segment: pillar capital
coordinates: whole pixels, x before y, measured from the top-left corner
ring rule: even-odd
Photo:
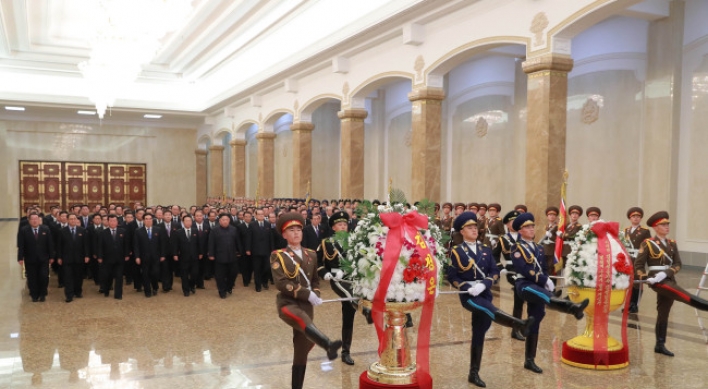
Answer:
[[[229,145],[234,146],[245,146],[247,143],[247,141],[242,139],[234,139],[229,142]]]
[[[222,151],[224,150],[224,146],[222,145],[213,145],[209,147],[209,150],[216,151]]]
[[[260,140],[263,139],[272,139],[276,138],[276,134],[272,132],[258,132],[257,134],[256,132],[255,138]]]
[[[527,59],[522,64],[522,68],[525,73],[529,74],[541,71],[550,71],[568,73],[573,69],[574,62],[572,58],[566,55],[554,54],[549,54]]]
[[[296,132],[298,131],[303,132],[310,132],[314,130],[314,124],[310,122],[304,121],[296,121],[291,124],[290,129],[291,131]]]
[[[408,94],[408,99],[412,102],[422,100],[442,101],[445,97],[445,93],[443,88],[429,87],[418,87]]]
[[[353,109],[346,109],[338,112],[337,114],[339,118],[343,121],[362,122],[367,118],[369,112],[364,109],[357,108]]]
[[[208,153],[208,151],[204,149],[196,149],[195,152],[196,155],[207,155]]]

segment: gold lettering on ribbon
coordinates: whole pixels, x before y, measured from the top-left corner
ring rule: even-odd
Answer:
[[[426,243],[425,242],[422,238],[420,234],[415,235],[416,245],[422,249],[426,249],[427,247]]]
[[[427,289],[429,294],[431,295],[435,294],[436,284],[435,286],[435,281],[434,277],[431,277],[429,280],[429,285]]]

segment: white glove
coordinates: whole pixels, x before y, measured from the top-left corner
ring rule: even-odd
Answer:
[[[332,274],[329,272],[327,272],[324,276],[324,280],[329,281],[333,278]]]
[[[547,230],[545,236],[550,239],[552,236],[553,235],[551,231],[549,230],[548,232]]]
[[[314,306],[317,306],[322,304],[323,303],[321,298],[317,296],[314,292],[311,291],[308,297],[308,301]]]
[[[555,288],[554,282],[550,279],[548,279],[545,286],[545,289],[549,291],[549,292],[553,292]]]
[[[653,277],[646,280],[652,285],[656,283],[658,283],[664,280],[667,276],[668,275],[664,272],[659,272]]]
[[[483,292],[486,288],[486,287],[483,283],[479,283],[468,289],[468,293],[473,296],[477,296]]]
[[[344,275],[343,271],[341,270],[337,270],[335,275],[336,279],[341,280],[343,279]]]
[[[557,232],[556,230],[556,236],[561,237],[562,237],[562,233],[563,234],[559,229]]]
[[[502,270],[501,268],[500,275],[501,277],[505,277],[507,275],[508,271],[507,269],[503,268]]]

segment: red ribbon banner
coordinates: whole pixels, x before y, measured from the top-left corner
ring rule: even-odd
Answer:
[[[416,243],[416,248],[420,256],[426,259],[426,265],[429,271],[426,281],[426,292],[419,327],[416,354],[417,376],[420,388],[432,388],[432,380],[429,374],[429,349],[430,333],[437,282],[437,272],[436,263],[431,254],[425,241],[418,230],[428,230],[428,218],[424,215],[418,214],[416,210],[404,215],[395,212],[379,214],[383,224],[389,228],[386,241],[386,248],[383,255],[382,267],[380,281],[372,303],[372,316],[379,341],[379,356],[383,352],[384,338],[383,320],[385,309],[387,291],[400,255],[404,240],[406,235]]]

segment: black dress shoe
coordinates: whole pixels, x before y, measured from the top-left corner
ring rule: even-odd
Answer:
[[[39,299],[40,302],[45,302],[46,298],[45,296],[40,296]]]
[[[638,312],[638,306],[635,304],[630,304],[629,310],[628,313],[633,314],[639,313]]]
[[[354,365],[355,363],[351,356],[349,352],[342,352],[341,355],[341,361],[348,365]]]
[[[196,292],[196,290],[193,286],[190,290],[192,294],[195,294]]]
[[[233,289],[229,289],[228,292],[229,294],[233,294]]]
[[[73,301],[73,298],[66,298],[65,301],[67,303],[69,303]]]
[[[122,300],[122,297],[113,297],[117,300]]]
[[[83,294],[81,293],[79,293],[74,297],[79,298],[83,298]]]
[[[32,298],[32,302],[37,302],[40,300],[37,298]]]
[[[263,285],[262,283],[262,288],[266,290],[270,290],[269,289],[268,283],[264,283]]]
[[[536,365],[534,360],[532,359],[526,359],[525,363],[524,364],[524,368],[538,374],[540,374],[544,371],[541,368]]]
[[[190,292],[183,292],[184,297],[188,297],[190,296]]]
[[[148,293],[145,293],[145,297],[148,298],[152,297],[152,294],[150,292],[146,292]]]
[[[668,350],[663,342],[657,342],[655,346],[654,352],[660,354],[665,355],[670,357],[674,357],[674,353]]]
[[[255,288],[256,292],[261,292],[261,288],[262,287],[258,286]]]
[[[225,299],[226,297],[226,293],[224,292],[219,292],[219,295],[221,299]]]

